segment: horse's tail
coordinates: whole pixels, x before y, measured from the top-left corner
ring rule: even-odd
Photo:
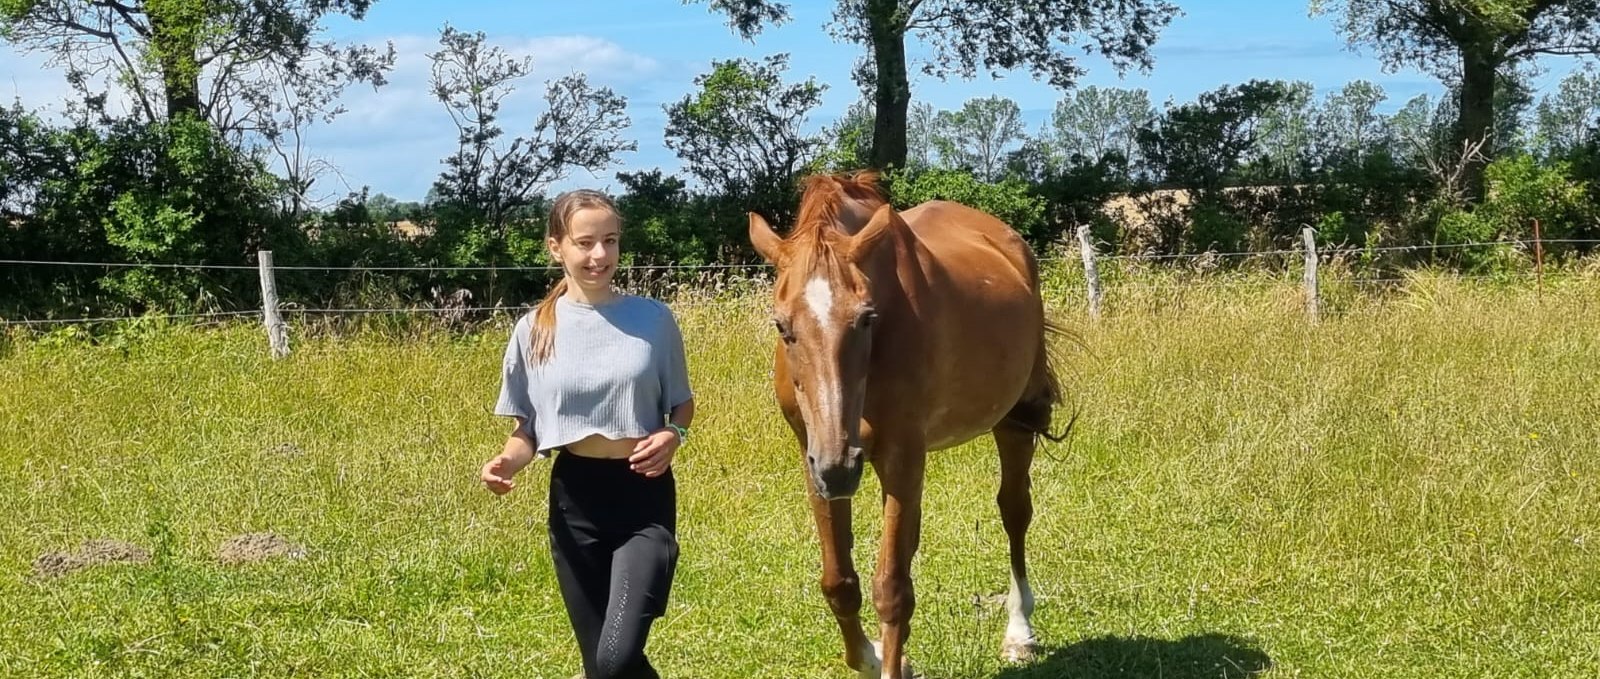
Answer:
[[[1040,349],[1044,384],[1044,398],[1042,399],[1046,409],[1042,425],[1037,429],[1036,433],[1053,442],[1060,443],[1069,437],[1078,416],[1078,408],[1074,407],[1072,415],[1060,434],[1052,434],[1047,427],[1051,419],[1050,414],[1056,405],[1062,402],[1064,395],[1059,370],[1062,359],[1056,342],[1051,339],[1062,338],[1082,347],[1083,341],[1080,336],[1047,316],[1043,324],[1042,340]]]
[[[1064,430],[1059,434],[1051,433],[1050,428],[1055,406],[1063,401],[1064,395],[1059,370],[1061,360],[1055,339],[1062,338],[1075,344],[1082,345],[1081,337],[1064,326],[1046,317],[1040,332],[1040,351],[1027,395],[1011,410],[1006,419],[1032,433],[1058,443],[1067,439],[1078,416],[1076,407]]]

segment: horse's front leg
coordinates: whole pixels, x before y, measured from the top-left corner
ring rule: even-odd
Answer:
[[[918,447],[896,449],[874,457],[874,463],[883,491],[883,530],[874,583],[874,601],[881,627],[882,679],[909,679],[910,675],[905,649],[910,635],[915,599],[911,575],[912,560],[920,543],[921,504],[926,452]]]
[[[862,597],[859,579],[852,560],[853,535],[851,521],[851,502],[848,498],[831,501],[823,500],[815,490],[810,473],[806,474],[808,493],[820,540],[822,553],[821,590],[839,625],[845,647],[845,659],[848,666],[866,676],[878,674],[878,660],[876,650],[864,632],[860,618]]]

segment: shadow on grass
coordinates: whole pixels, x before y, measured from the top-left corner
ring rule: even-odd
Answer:
[[[1030,665],[1007,669],[996,675],[994,679],[1095,679],[1103,677],[1115,677],[1121,679],[1255,679],[1271,667],[1271,658],[1246,640],[1219,634],[1206,634],[1171,640],[1143,637],[1106,636],[1083,640],[1070,645],[1045,652],[1041,659]]]

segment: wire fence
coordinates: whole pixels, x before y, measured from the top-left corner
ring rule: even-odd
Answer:
[[[344,271],[373,272],[414,272],[437,273],[476,272],[560,272],[560,267],[551,265],[529,266],[370,266],[274,265],[273,269],[277,271],[308,271],[329,272]],[[256,265],[141,263],[82,262],[39,260],[14,260],[0,259],[0,265],[19,265],[77,267],[169,269],[192,270],[259,270]],[[769,264],[685,264],[681,265],[622,265],[618,270],[645,271],[668,270],[717,270],[762,269],[770,268]]]
[[[1463,250],[1477,248],[1535,249],[1555,245],[1600,245],[1600,240],[1558,239],[1550,240],[1511,240],[1354,248],[1348,247],[1312,251],[1310,261],[1328,261],[1380,254]],[[349,316],[391,314],[424,315],[459,315],[473,313],[526,311],[529,306],[447,304],[442,306],[373,306],[306,308],[289,304],[277,311],[285,315],[324,316]],[[263,315],[264,309],[251,310],[31,319],[0,319],[0,327],[80,325],[137,321],[211,321]],[[1251,251],[1101,255],[1096,252],[1084,255],[1100,262],[1137,264],[1198,260],[1209,261],[1305,257],[1308,251],[1302,248]],[[271,271],[407,273],[524,272],[556,273],[558,266],[340,266],[292,265],[271,267]],[[0,259],[0,266],[33,266],[122,269],[261,271],[258,265],[187,263],[86,262],[19,259]],[[1287,276],[1294,273],[1286,268],[1282,279],[1242,278],[1218,280],[1122,281],[1113,275],[1109,288],[1117,290],[1169,290],[1179,288],[1264,288],[1298,283]],[[657,272],[759,272],[760,277],[772,274],[770,263],[721,263],[717,264],[662,264],[618,266],[620,276]],[[1397,285],[1409,282],[1410,278],[1380,275],[1333,278],[1330,282],[1360,286]],[[1502,281],[1535,279],[1534,273],[1486,275],[1457,274],[1452,278],[1465,281]],[[1081,258],[1061,252],[1041,256],[1039,260],[1046,265],[1071,266]]]
[[[1541,245],[1600,245],[1600,239],[1522,239],[1475,242],[1319,249],[1318,256],[1326,258],[1359,256],[1365,254],[1438,251],[1499,247],[1529,248]],[[486,272],[560,272],[560,267],[552,265],[517,266],[395,266],[275,265],[273,269],[279,271],[344,272],[407,272],[430,273]],[[199,270],[257,270],[259,266],[238,264],[95,262],[11,259],[0,259],[0,265],[106,268]],[[1221,252],[1166,253],[1098,255],[1100,261],[1166,261],[1200,259],[1262,258],[1304,254],[1302,249],[1286,249]],[[768,263],[717,263],[713,264],[656,264],[619,266],[621,271],[686,271],[765,270],[773,268]],[[1039,257],[1041,262],[1076,261],[1076,256],[1052,254]]]

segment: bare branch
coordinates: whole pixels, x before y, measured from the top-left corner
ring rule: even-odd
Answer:
[[[1518,59],[1539,54],[1555,56],[1584,56],[1600,54],[1600,42],[1589,44],[1531,46],[1510,52],[1506,55],[1508,59]]]
[[[114,0],[97,0],[88,4],[94,6],[112,9],[122,17],[126,25],[137,34],[146,39],[151,37],[150,29],[135,17],[142,12]]]

